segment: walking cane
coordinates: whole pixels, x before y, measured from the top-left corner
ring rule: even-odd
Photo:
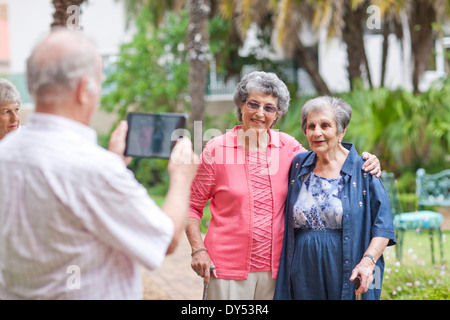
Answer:
[[[357,291],[359,288],[361,284],[361,278],[359,275],[355,278],[354,283],[355,287],[355,291]],[[362,300],[362,293],[360,293],[356,295],[356,300]]]
[[[203,296],[202,300],[207,300],[208,292],[208,288],[209,282],[205,283],[204,282]],[[210,267],[210,277],[213,271],[214,269],[215,271],[215,267],[216,266],[212,265]]]
[[[207,300],[208,290],[208,283],[205,283],[204,286],[203,292],[203,296],[202,300]]]

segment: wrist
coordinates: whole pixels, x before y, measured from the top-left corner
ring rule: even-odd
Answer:
[[[200,249],[193,250],[191,254],[191,258],[192,257],[196,254],[202,251],[203,251],[207,252],[207,249],[205,248],[198,248]]]
[[[370,260],[373,265],[376,265],[376,260],[372,255],[366,254],[363,256],[363,260],[365,258],[369,260]]]

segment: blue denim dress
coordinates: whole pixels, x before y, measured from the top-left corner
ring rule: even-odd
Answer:
[[[353,145],[342,143],[350,151],[341,170],[342,186],[339,192],[339,199],[342,205],[342,228],[328,229],[326,224],[330,219],[323,220],[322,228],[302,228],[298,223],[300,218],[294,216],[295,206],[307,179],[314,168],[316,154],[313,152],[301,153],[294,158],[290,171],[290,179],[285,211],[286,219],[283,247],[274,298],[286,300],[293,299],[355,299],[353,282],[349,280],[352,271],[362,258],[373,237],[382,237],[390,239],[388,246],[395,244],[395,235],[390,207],[385,189],[380,179],[361,170],[364,161],[357,153]],[[374,283],[370,286],[368,291],[362,295],[362,299],[380,299],[384,265],[384,260],[382,255],[378,260],[374,270]]]
[[[342,282],[342,220],[343,212],[340,194],[343,187],[343,177],[329,179],[316,176],[312,171],[305,179],[293,207],[293,214],[295,233],[295,246],[293,260],[296,264],[292,268],[291,278],[292,292],[293,299],[300,300],[333,300],[340,299]]]

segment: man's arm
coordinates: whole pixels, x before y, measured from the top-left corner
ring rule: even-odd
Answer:
[[[172,240],[166,254],[172,253],[178,244],[179,238],[185,227],[189,204],[189,200],[191,184],[195,176],[199,161],[198,157],[193,151],[191,140],[185,137],[178,141],[172,151],[168,166],[168,170],[170,178],[169,185],[169,189],[162,210],[172,221],[174,225],[174,232]],[[127,166],[130,162],[132,157],[125,157],[124,154],[126,147],[126,137],[128,126],[127,121],[121,121],[117,127],[111,135],[108,150],[115,153],[121,157]]]
[[[186,225],[186,218],[188,213],[190,192],[192,182],[196,174],[199,161],[198,157],[193,151],[191,141],[185,137],[177,142],[172,152],[168,167],[170,178],[170,183],[165,202],[162,209],[172,220],[174,223],[174,236],[167,252],[169,254],[174,251],[178,243],[179,238]]]

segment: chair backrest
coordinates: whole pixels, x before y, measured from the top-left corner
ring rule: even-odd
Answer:
[[[441,206],[450,206],[450,170],[445,170],[435,174],[426,174],[425,169],[421,168],[416,171],[416,192],[418,199],[419,207],[428,206],[432,206],[436,205]]]
[[[391,212],[393,217],[397,214],[402,213],[402,210],[400,202],[398,197],[398,193],[396,185],[395,176],[393,172],[382,171],[382,177],[383,183],[387,193],[389,202],[391,208]]]

